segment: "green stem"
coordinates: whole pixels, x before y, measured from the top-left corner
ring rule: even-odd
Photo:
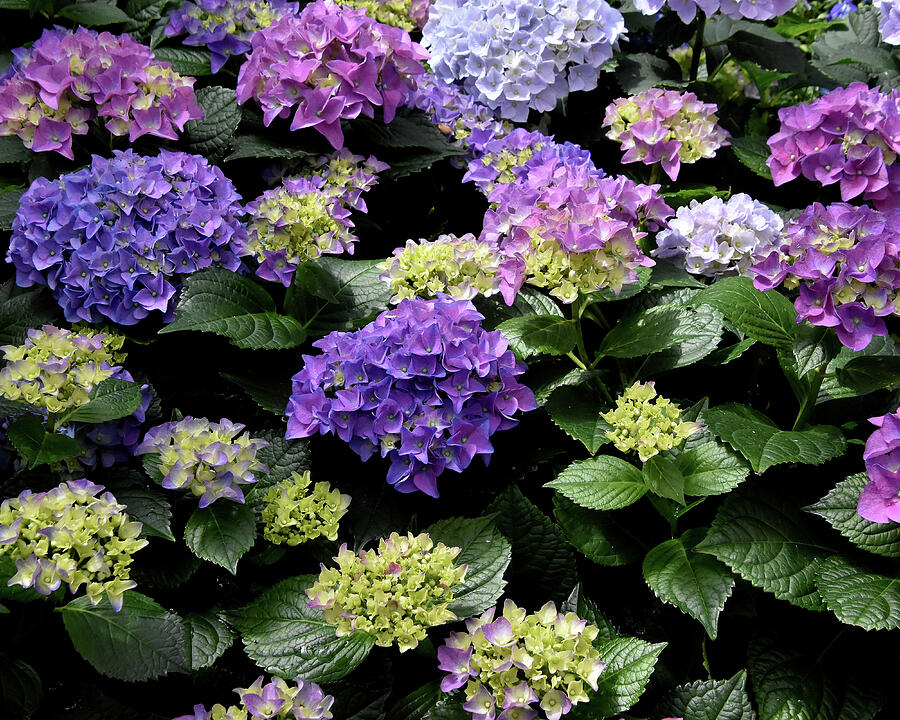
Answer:
[[[697,15],[697,29],[694,41],[690,70],[690,81],[696,81],[698,76],[700,60],[701,55],[704,48],[704,34],[706,19],[705,13],[698,8]]]
[[[798,413],[794,422],[792,429],[796,430],[808,421],[815,407],[821,385],[824,379],[826,365],[822,365],[812,373],[812,378],[800,403]]]
[[[708,678],[711,682],[713,678],[707,652],[707,637],[704,633],[702,644],[702,654],[703,666],[708,674]]]
[[[681,508],[675,509],[673,513],[675,518],[679,518],[683,516],[692,509],[698,506],[706,500],[706,497],[702,497]]]
[[[677,516],[673,513],[671,505],[668,501],[649,492],[647,497],[659,513],[663,517],[668,521],[671,533],[674,538],[677,533]]]
[[[648,184],[651,185],[656,184],[659,180],[661,172],[661,166],[658,162],[652,166],[652,167]]]
[[[587,366],[571,351],[566,354],[580,369],[584,370],[588,370]]]

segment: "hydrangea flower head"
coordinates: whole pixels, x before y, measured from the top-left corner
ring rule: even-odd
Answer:
[[[120,352],[125,339],[114,334],[87,330],[75,332],[46,325],[39,329],[28,330],[26,343],[19,346],[0,346],[6,364],[0,371],[0,396],[15,402],[23,402],[48,414],[56,414],[87,404],[90,400],[90,392],[105,379],[118,379],[133,382],[131,374],[120,365],[126,355]],[[130,458],[132,449],[139,441],[140,427],[151,399],[151,393],[145,392],[140,406],[133,415],[123,419],[94,424],[69,422],[69,429],[87,450],[78,460],[91,467],[99,461],[104,468]]]
[[[172,12],[164,31],[167,37],[187,35],[184,45],[205,46],[211,51],[211,71],[216,73],[224,66],[230,56],[246,54],[251,49],[250,40],[253,34],[259,30],[268,27],[281,18],[298,13],[299,3],[281,0],[187,0],[180,8]]]
[[[129,151],[115,151],[112,158],[93,156],[91,165],[53,180],[38,177],[20,199],[6,260],[15,266],[17,283],[24,287],[39,284],[48,286],[70,322],[84,321],[95,323],[107,320],[130,326],[157,310],[167,318],[174,308],[175,296],[184,275],[215,264],[235,271],[241,264],[230,245],[246,233],[238,219],[242,213],[233,184],[202,156],[162,150],[157,157],[144,157]]]
[[[749,266],[762,260],[771,252],[780,248],[782,241],[783,220],[763,204],[740,192],[727,201],[714,197],[702,202],[693,199],[689,205],[678,208],[675,218],[668,221],[668,227],[657,234],[657,249],[651,253],[656,257],[663,258],[691,273],[713,277],[732,272],[742,275],[750,275]]]
[[[676,91],[651,88],[636,95],[615,100],[607,107],[603,125],[610,128],[606,136],[620,143],[624,151],[622,163],[641,162],[649,166],[658,163],[670,178],[675,181],[682,163],[691,164],[702,158],[714,157],[717,149],[728,144],[729,133],[717,124],[716,104],[699,102],[695,93],[680,93]]]
[[[303,175],[319,190],[329,196],[338,199],[343,206],[363,212],[367,212],[367,207],[362,195],[378,184],[378,173],[389,169],[389,165],[372,156],[366,157],[359,155],[354,155],[346,149],[342,149],[320,157],[304,171]]]
[[[264,526],[263,537],[274,544],[298,545],[321,536],[333,541],[337,539],[339,520],[346,514],[351,497],[331,488],[327,482],[318,482],[311,488],[310,471],[301,473],[292,472],[291,477],[269,488],[264,497],[265,504],[261,515]]]
[[[436,479],[446,468],[461,473],[476,455],[491,456],[491,434],[517,425],[516,412],[536,409],[534,394],[516,379],[526,368],[516,361],[500,331],[486,332],[481,326],[482,316],[470,302],[441,295],[434,300],[406,299],[356,332],[335,332],[313,343],[323,354],[303,356],[304,368],[292,378],[292,394],[287,407],[288,439],[330,433],[347,442],[364,461],[377,451],[392,460],[386,480],[402,492],[421,491],[437,497]]]
[[[401,535],[395,532],[386,539],[380,539],[378,549],[361,550],[358,555],[342,545],[335,559],[337,567],[327,568],[323,565],[317,582],[306,590],[309,600],[308,606],[322,611],[325,622],[336,626],[336,634],[341,637],[361,632],[374,636],[376,645],[388,647],[396,643],[402,653],[413,648],[425,638],[427,629],[458,619],[448,608],[453,599],[453,588],[464,581],[467,565],[455,565],[454,560],[462,549],[434,543],[427,533]]]
[[[666,398],[657,395],[653,382],[643,383],[636,382],[616,399],[616,408],[600,415],[613,428],[604,433],[622,453],[636,452],[643,463],[661,451],[672,449],[699,430],[700,426],[693,422],[682,421],[679,407]]]
[[[106,595],[115,611],[121,610],[124,592],[135,587],[136,583],[130,579],[130,567],[134,554],[149,543],[140,537],[142,523],[132,521],[109,492],[99,495],[105,488],[83,479],[63,483],[48,492],[35,493],[26,489],[15,498],[0,502],[0,555],[8,554],[16,563],[16,571],[7,584],[30,588],[43,595],[48,595],[65,583],[71,593],[76,593],[84,584],[86,594],[94,606]]]
[[[430,10],[428,21],[423,30],[423,44],[431,54],[429,64],[437,78],[446,83],[459,82],[464,90],[478,102],[499,112],[502,117],[517,121],[526,121],[530,109],[549,111],[570,92],[595,89],[600,69],[612,56],[613,48],[625,29],[623,15],[602,0],[540,0],[534,3],[523,0],[436,0]]]
[[[87,134],[89,120],[94,117],[107,118],[105,126],[113,135],[128,135],[130,142],[145,134],[175,140],[187,121],[204,117],[193,92],[193,78],[186,78],[173,71],[169,63],[155,61],[152,51],[126,35],[117,36],[81,28],[71,32],[57,27],[45,31],[31,47],[15,50],[13,63],[0,78],[0,135],[17,135],[27,147],[37,152],[55,151],[73,160],[72,136]]]
[[[877,428],[867,440],[863,456],[869,480],[861,494],[858,506],[858,514],[867,520],[878,523],[900,522],[900,409],[894,413],[869,419]]]
[[[539,611],[529,614],[507,598],[500,617],[495,619],[495,608],[490,608],[481,617],[466,620],[467,633],[454,632],[438,650],[439,669],[449,672],[441,681],[441,689],[446,693],[465,686],[464,709],[471,713],[473,720],[492,720],[496,718],[529,720],[538,716],[547,720],[558,720],[570,711],[573,705],[590,700],[586,690],[598,690],[597,680],[606,666],[592,642],[599,632],[598,628],[577,617],[574,613],[559,613],[553,601],[546,603]]]
[[[397,27],[408,32],[423,28],[428,18],[430,4],[430,0],[338,0],[339,4],[346,7],[365,9],[368,15],[378,22]]]
[[[418,297],[431,298],[443,293],[457,300],[469,300],[478,295],[489,296],[498,292],[503,281],[499,275],[501,259],[497,249],[488,243],[477,239],[471,233],[462,236],[442,235],[432,241],[421,240],[417,243],[410,239],[404,248],[394,249],[394,257],[380,263],[378,267],[386,272],[380,278],[390,284],[395,294],[391,301],[397,303],[404,299]]]
[[[195,705],[193,714],[181,716],[173,720],[247,720],[251,718],[262,720],[330,720],[333,716],[330,710],[335,698],[324,693],[319,685],[296,677],[293,686],[282,678],[272,677],[270,682],[264,684],[264,676],[260,676],[249,688],[236,688],[235,692],[240,696],[240,705],[233,705],[227,708],[220,704],[215,704],[208,712],[204,705]]]
[[[898,291],[900,287],[900,208],[883,212],[864,206],[836,203],[826,206],[816,202],[787,226],[785,240],[781,246],[751,268],[757,289],[767,290],[782,284],[788,289],[800,288],[794,304],[798,321],[807,320],[815,326],[834,327],[841,343],[853,350],[864,349],[875,335],[884,336],[887,332],[884,316],[900,314]]]
[[[796,3],[795,0],[635,0],[635,8],[645,15],[656,15],[667,2],[669,7],[677,13],[682,22],[686,24],[692,22],[699,7],[708,17],[718,11],[735,20],[743,18],[762,21],[783,15],[792,9]]]
[[[219,423],[213,423],[205,418],[194,418],[189,416],[179,421],[168,422],[151,428],[135,451],[135,455],[154,453],[159,455],[159,473],[162,477],[161,486],[168,489],[185,489],[200,498],[198,506],[202,508],[223,497],[240,503],[244,503],[244,496],[239,486],[257,482],[257,473],[268,473],[268,468],[257,459],[257,450],[270,444],[264,440],[250,438],[249,433],[239,434],[246,426],[221,419]]]
[[[896,0],[873,0],[873,6],[879,11],[880,17],[879,28],[882,40],[886,43],[892,45],[896,45],[900,44],[900,7],[898,7]],[[854,4],[851,9],[857,9]],[[843,0],[843,2],[849,2],[849,0]],[[832,19],[830,15],[828,19]]]
[[[900,92],[883,93],[860,82],[854,82],[846,88],[838,88],[808,104],[779,109],[780,130],[767,141],[772,154],[767,160],[775,185],[781,185],[802,175],[823,185],[840,183],[841,199],[846,201],[861,195],[882,210],[900,205],[900,166],[897,162],[897,154],[900,150]]]
[[[264,122],[267,126],[277,117],[288,118],[292,113],[291,130],[314,126],[336,149],[344,145],[340,119],[353,119],[361,114],[373,118],[375,105],[382,107],[385,123],[392,120],[398,107],[406,101],[418,78],[425,72],[421,62],[428,55],[404,30],[377,22],[364,11],[343,8],[328,0],[316,0],[304,7],[299,16],[289,16],[256,33],[251,40],[252,50],[240,70],[236,92],[239,104],[254,98],[262,108]]]

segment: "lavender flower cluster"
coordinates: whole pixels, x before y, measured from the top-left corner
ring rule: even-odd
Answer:
[[[834,327],[842,344],[855,351],[867,347],[874,335],[883,336],[888,332],[883,317],[900,313],[897,291],[900,286],[900,209],[884,212],[842,203],[825,206],[816,202],[786,227],[785,244],[750,269],[755,274],[754,285],[762,291],[784,284],[787,289],[799,288],[799,295],[794,304],[799,321],[805,319],[817,326]]]
[[[461,473],[476,455],[489,456],[493,451],[489,438],[494,432],[516,426],[515,412],[536,409],[534,394],[515,379],[526,367],[516,361],[499,331],[487,332],[481,328],[482,316],[469,301],[456,301],[442,295],[434,300],[406,299],[357,332],[335,332],[312,344],[324,352],[319,355],[303,355],[304,368],[293,377],[292,393],[287,409],[287,438],[308,437],[316,432],[337,434],[365,461],[376,451],[392,460],[386,480],[402,492],[421,491],[437,497],[436,479],[446,468]]]
[[[867,440],[863,456],[869,480],[861,494],[858,506],[858,514],[866,519],[877,523],[900,522],[900,410],[878,417],[871,418],[870,422],[878,428]]]
[[[842,200],[847,201],[862,194],[880,210],[900,206],[900,165],[896,161],[900,146],[900,92],[894,90],[889,94],[870,89],[864,83],[856,82],[845,88],[838,88],[808,104],[779,109],[780,131],[767,140],[771,153],[768,163],[775,185],[781,185],[800,176],[828,185],[839,182]]]
[[[624,19],[620,12],[601,0],[542,0],[535,2],[520,0],[437,0],[431,7],[428,21],[423,30],[423,44],[431,53],[430,66],[437,78],[447,83],[460,82],[465,91],[482,104],[498,110],[501,116],[516,121],[526,121],[530,109],[549,111],[570,92],[595,89],[601,66],[611,58],[614,46],[624,31]]]
[[[155,61],[152,51],[126,35],[117,36],[81,28],[71,32],[58,27],[46,30],[32,47],[15,49],[13,62],[0,78],[0,135],[17,135],[27,147],[37,152],[55,151],[73,160],[72,136],[87,134],[89,120],[96,116],[107,119],[104,126],[114,135],[128,135],[130,143],[145,134],[175,140],[187,121],[204,117],[193,91],[193,78],[185,78],[174,72],[169,63]]]
[[[233,184],[202,156],[162,150],[157,157],[144,157],[129,151],[115,151],[112,159],[93,156],[91,165],[53,180],[38,177],[20,199],[6,260],[14,265],[19,286],[48,285],[69,321],[99,322],[104,318],[130,326],[157,310],[169,317],[182,276],[212,265],[220,265],[235,271],[241,264],[231,245],[242,239],[245,232],[238,218],[242,213]]]
[[[671,10],[675,11],[683,23],[691,23],[699,9],[709,16],[716,12],[720,12],[736,20],[743,18],[754,20],[768,20],[786,13],[792,9],[796,3],[795,0],[634,0],[635,7],[642,13],[646,15],[656,15],[666,3]]]
[[[676,180],[682,162],[688,164],[696,162],[700,159],[714,157],[717,149],[728,144],[729,133],[717,124],[716,104],[700,102],[695,94],[652,88],[633,96],[615,99],[607,108],[603,125],[610,128],[606,136],[620,143],[624,151],[622,163],[642,162],[647,165],[659,163],[671,180]]]
[[[164,31],[167,37],[187,35],[184,44],[194,46],[206,46],[211,52],[211,71],[216,74],[232,55],[245,55],[251,49],[250,40],[253,34],[259,30],[268,27],[283,17],[297,14],[300,3],[284,0],[188,0],[178,9],[172,12]]]
[[[900,45],[900,8],[895,0],[873,0],[873,6],[880,12],[880,17],[879,28],[882,40],[887,44],[896,45]]]
[[[373,118],[375,106],[381,106],[385,123],[393,120],[397,107],[405,102],[419,77],[425,72],[421,62],[428,55],[404,30],[376,22],[362,10],[345,10],[330,0],[316,0],[306,6],[299,15],[285,17],[255,34],[251,41],[252,50],[239,71],[236,93],[239,104],[254,98],[262,108],[264,122],[267,126],[277,117],[287,118],[296,107],[290,126],[292,130],[313,126],[336,148],[343,146],[343,132],[339,121],[363,115]]]
[[[772,252],[780,248],[784,223],[780,217],[766,206],[742,192],[724,201],[716,196],[701,203],[694,199],[689,205],[678,208],[675,218],[668,220],[668,227],[657,234],[657,247],[651,254],[655,257],[663,258],[691,273],[714,277],[730,273],[750,275],[750,266],[763,260]]]
[[[320,686],[313,682],[305,681],[299,677],[295,678],[294,685],[289,685],[283,678],[273,677],[269,683],[263,684],[264,676],[260,676],[250,687],[234,689],[240,698],[240,706],[233,705],[226,709],[223,705],[216,703],[208,712],[204,705],[195,705],[193,714],[181,716],[174,720],[246,720],[248,716],[258,720],[330,720],[333,716],[330,710],[335,698],[330,695],[325,695]]]

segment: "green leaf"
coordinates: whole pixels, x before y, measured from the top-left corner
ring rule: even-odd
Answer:
[[[210,156],[222,152],[229,144],[241,120],[241,111],[236,100],[234,90],[219,86],[207,86],[196,92],[197,101],[204,113],[203,120],[190,120],[185,124],[184,141],[189,152]]]
[[[585,508],[596,510],[612,510],[622,508],[632,504],[641,498],[649,490],[640,471],[628,462],[612,456],[598,456],[587,460],[574,462],[561,472],[555,479],[543,486],[553,488],[570,500]]]
[[[732,493],[721,506],[706,537],[695,549],[714,556],[750,583],[772,593],[778,598],[807,609],[820,610],[824,607],[816,587],[818,568],[823,559],[832,554],[830,550],[820,545],[814,540],[802,515],[792,510],[777,496],[752,484]]]
[[[674,461],[661,455],[655,455],[647,460],[643,465],[643,479],[650,490],[656,495],[673,500],[681,505],[685,505],[684,488],[685,480]]]
[[[675,459],[675,464],[684,479],[684,494],[692,496],[706,496],[726,493],[738,486],[749,475],[750,467],[742,457],[720,442],[707,442],[679,453]]]
[[[20,138],[14,135],[0,137],[0,164],[9,164],[29,161],[32,157],[32,152],[24,146]]]
[[[232,152],[224,158],[225,162],[243,159],[260,158],[268,158],[293,159],[308,156],[309,152],[300,148],[292,147],[260,135],[240,135],[232,137]]]
[[[590,303],[599,302],[608,302],[624,300],[635,296],[641,293],[648,284],[651,276],[651,268],[639,267],[636,271],[638,279],[634,282],[624,285],[617,294],[612,288],[606,288],[602,290],[589,293],[585,296]]]
[[[25,189],[14,189],[0,193],[0,230],[8,231],[12,229],[13,221],[19,206],[20,199],[25,192]]]
[[[640,371],[641,377],[654,377],[662,372],[690,365],[703,359],[715,351],[721,341],[724,328],[723,314],[709,306],[701,306],[695,309],[688,307],[682,308],[688,312],[676,334],[681,338],[674,346],[650,356],[643,365]]]
[[[604,718],[617,715],[633,706],[641,696],[653,671],[659,655],[668,643],[650,643],[634,637],[612,639],[597,646],[601,660],[608,664],[598,679],[598,688],[590,702],[575,706],[568,717],[572,720],[586,720],[590,718]]]
[[[432,708],[436,705],[443,695],[438,681],[432,681],[416,689],[399,700],[387,713],[385,720],[424,720]]]
[[[182,619],[151,599],[133,590],[125,591],[122,610],[116,613],[105,599],[93,607],[86,596],[75,598],[61,609],[64,625],[76,650],[100,673],[119,680],[134,681],[150,680],[172,672],[185,672],[185,629]]]
[[[796,336],[796,314],[792,305],[785,297],[774,290],[762,292],[755,289],[750,279],[743,277],[727,277],[714,283],[698,294],[694,301],[695,305],[707,304],[720,311],[739,330],[757,341],[780,348],[791,349]]]
[[[734,586],[734,576],[725,566],[711,557],[693,552],[693,545],[702,539],[704,530],[691,530],[680,538],[664,542],[650,550],[643,562],[643,574],[647,583],[659,599],[675,606],[701,623],[711,639],[715,640],[717,635],[718,618]]]
[[[668,714],[681,716],[685,720],[756,720],[756,715],[751,704],[746,690],[747,674],[745,670],[741,670],[730,679],[721,681],[714,680],[698,681],[676,687],[671,700],[666,706]]]
[[[261,408],[279,416],[284,416],[290,394],[290,380],[286,377],[284,381],[278,381],[270,377],[242,377],[227,373],[221,372],[220,376],[226,380],[238,386]]]
[[[353,123],[352,130],[360,134],[368,141],[377,146],[394,149],[418,149],[429,150],[447,156],[460,154],[464,151],[451,144],[449,140],[435,125],[425,113],[417,111],[399,113],[389,124],[366,118],[359,118]]]
[[[28,664],[20,660],[0,653],[0,708],[4,713],[4,717],[28,720],[38,709],[42,699],[43,691],[41,679],[37,672]]]
[[[306,336],[303,326],[294,318],[276,314],[274,302],[265,290],[250,280],[222,268],[208,268],[189,276],[175,312],[175,321],[159,330],[161,334],[190,330],[215,333],[227,337],[238,347],[253,349],[287,349],[301,344]]]
[[[45,432],[42,418],[34,415],[23,415],[16,420],[7,428],[7,435],[10,441],[26,462],[29,469],[45,464],[50,464],[83,454],[83,449],[76,439],[64,435]]]
[[[853,397],[869,392],[871,386],[861,373],[851,371],[849,375],[842,373],[842,369],[858,360],[865,358],[884,358],[889,363],[896,362],[887,358],[900,356],[900,349],[890,336],[881,337],[875,336],[867,347],[856,352],[845,347],[829,362],[819,392],[817,403],[822,403],[829,400]],[[841,382],[840,376],[860,382],[860,387],[848,386]]]
[[[285,439],[283,431],[271,432],[266,431],[257,435],[267,441],[269,445],[260,449],[257,454],[258,461],[267,466],[270,471],[265,475],[260,477],[247,494],[247,503],[251,508],[258,509],[267,490],[274,485],[290,478],[293,472],[302,473],[310,468],[310,455],[308,441],[300,439]]]
[[[187,46],[173,47],[162,46],[154,49],[155,59],[171,63],[173,70],[182,75],[198,77],[211,75],[211,53],[206,49],[186,47]]]
[[[863,356],[853,358],[845,365],[837,369],[837,379],[840,384],[853,390],[856,394],[861,395],[881,389],[900,385],[900,356]]]
[[[761,473],[773,465],[787,463],[798,463],[818,465],[834,457],[842,455],[846,447],[846,442],[840,430],[833,426],[815,426],[799,431],[781,431],[766,416],[746,406],[731,403],[705,410],[701,416],[710,429],[749,460],[754,470]]]
[[[871,630],[897,629],[900,625],[900,576],[891,577],[866,571],[843,557],[833,556],[821,561],[818,570],[818,588],[826,606],[842,622]]]
[[[585,388],[578,386],[564,386],[553,391],[544,406],[552,421],[569,436],[583,443],[591,454],[596,453],[599,448],[610,441],[605,432],[613,428],[600,416],[600,405]]]
[[[248,605],[232,615],[233,623],[241,635],[248,656],[267,672],[285,677],[301,676],[311,682],[321,683],[338,681],[358,666],[368,655],[374,644],[375,638],[364,633],[355,633],[350,636],[336,637],[334,626],[324,622],[321,612],[307,607],[308,598],[305,592],[317,580],[316,576],[307,575],[287,579],[278,583]]]
[[[185,646],[189,668],[194,671],[212,666],[215,662],[233,643],[235,636],[232,630],[221,620],[211,613],[187,615],[184,619],[186,634]]]
[[[767,161],[771,153],[764,136],[746,136],[744,137],[732,137],[730,141],[735,155],[742,164],[761,177],[771,181],[772,177]]]
[[[681,73],[677,65],[671,60],[667,58],[662,58],[650,53],[635,53],[622,56],[615,71],[616,80],[626,94],[635,94],[649,89],[662,83],[681,80]]]
[[[126,511],[131,519],[143,523],[142,536],[157,536],[174,542],[175,538],[171,529],[172,511],[171,506],[166,496],[159,492],[149,488],[135,487],[115,488],[114,494],[117,501],[126,506]]]
[[[501,595],[506,584],[503,576],[511,560],[511,546],[495,526],[492,516],[470,519],[456,517],[437,521],[426,530],[435,542],[442,542],[449,547],[460,547],[462,551],[453,562],[457,565],[468,564],[468,570],[463,584],[454,590],[454,599],[448,608],[461,618],[477,615],[495,604]]]
[[[125,417],[132,415],[140,407],[142,400],[142,392],[140,386],[136,383],[114,378],[107,378],[93,387],[89,394],[89,402],[83,405],[69,409],[58,416],[56,422],[58,426],[71,421],[90,423],[100,423]]]
[[[641,553],[641,547],[628,530],[615,520],[612,514],[585,509],[559,496],[554,496],[554,513],[563,531],[572,545],[589,559],[601,565],[610,566],[618,566],[625,565],[637,559]]]
[[[869,480],[867,473],[857,473],[838,483],[836,487],[820,500],[804,509],[825,519],[831,526],[857,546],[874,554],[890,557],[900,557],[900,523],[874,523],[860,516],[857,511],[860,494]]]
[[[7,398],[0,396],[0,419],[5,419],[7,418],[30,413],[33,414],[40,414],[41,410],[27,403],[22,402],[12,401]]]
[[[16,295],[0,303],[0,344],[18,345],[24,343],[29,329],[39,327],[44,324],[53,322],[58,311],[58,307],[48,294],[39,290],[35,290]]]
[[[577,579],[574,553],[558,527],[522,493],[516,485],[509,485],[489,506],[489,512],[496,513],[496,523],[500,531],[511,544],[512,551],[510,569],[513,576],[521,578],[528,583],[529,587],[548,596],[561,600],[561,592],[573,585]]]
[[[509,342],[510,347],[519,358],[526,358],[536,355],[564,355],[573,350],[577,340],[577,331],[573,321],[554,315],[527,315],[509,319],[503,322],[497,327]]]
[[[559,610],[564,613],[573,612],[580,618],[597,627],[600,631],[594,641],[595,646],[618,638],[615,628],[609,619],[599,611],[597,607],[590,599],[585,596],[581,583],[577,583]]]
[[[734,345],[722,348],[710,354],[707,359],[707,363],[722,365],[727,364],[740,357],[748,349],[757,342],[751,338],[745,338]]]
[[[93,2],[80,2],[64,7],[57,12],[57,17],[62,17],[84,27],[97,27],[127,22],[132,19],[114,4],[100,1]]]
[[[211,562],[229,570],[232,574],[236,574],[238,561],[253,545],[256,537],[256,516],[245,504],[241,504],[225,499],[220,499],[207,507],[196,509],[187,521],[184,537],[187,546],[200,558]]]
[[[600,352],[605,355],[622,358],[638,357],[662,351],[688,340],[696,330],[693,320],[696,315],[688,308],[672,304],[667,304],[650,308],[624,317],[604,337],[600,347]]]
[[[836,720],[838,703],[836,683],[829,682],[824,675],[822,664],[811,662],[794,654],[790,654],[774,644],[766,642],[751,646],[750,657],[750,676],[755,694],[761,720]]]

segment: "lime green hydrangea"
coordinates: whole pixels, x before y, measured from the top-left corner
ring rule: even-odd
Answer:
[[[374,636],[376,645],[388,647],[396,643],[401,652],[414,648],[425,638],[427,629],[458,619],[448,608],[453,599],[453,587],[463,582],[468,567],[452,563],[462,549],[434,543],[427,533],[402,536],[395,532],[389,538],[380,540],[377,550],[363,550],[357,555],[342,545],[336,558],[338,568],[327,568],[323,565],[318,581],[306,591],[309,598],[308,607],[322,610],[325,621],[336,626],[337,636],[346,636],[358,631]]]
[[[494,620],[495,608],[491,608],[480,617],[466,620],[468,632],[452,634],[438,651],[439,668],[450,673],[442,680],[441,689],[448,693],[465,685],[466,702],[462,706],[476,718],[492,718],[497,714],[510,720],[534,718],[539,709],[548,720],[558,720],[575,704],[588,701],[587,689],[597,690],[597,679],[606,667],[593,643],[600,630],[572,613],[559,613],[553,601],[546,603],[538,612],[529,614],[510,600],[505,601],[501,618]]]
[[[424,26],[429,3],[422,0],[337,0],[340,6],[357,9],[364,8],[369,16],[378,22],[400,28],[406,31],[411,32]]]
[[[498,275],[501,259],[498,251],[489,243],[478,240],[470,233],[459,237],[450,234],[442,235],[433,241],[421,240],[417,242],[408,239],[405,247],[395,249],[392,257],[380,263],[378,267],[386,272],[379,277],[390,284],[395,294],[391,302],[398,303],[404,299],[417,297],[432,298],[439,293],[445,293],[457,300],[469,300],[478,295],[490,296],[500,291],[501,279]]]
[[[293,472],[290,479],[285,480],[269,488],[264,497],[265,506],[262,511],[262,520],[264,524],[263,537],[271,543],[295,546],[321,536],[333,541],[337,539],[339,520],[346,514],[351,498],[337,490],[332,490],[328,482],[318,482],[311,488],[310,471],[301,474]]]
[[[104,488],[85,479],[63,483],[48,492],[34,493],[26,489],[16,498],[4,500],[0,505],[0,556],[9,555],[16,563],[16,572],[8,582],[9,586],[19,585],[47,596],[65,583],[73,594],[84,584],[89,599],[94,606],[106,595],[115,611],[121,610],[124,592],[136,586],[129,575],[134,553],[146,546],[148,541],[139,538],[143,524],[131,520],[109,492],[99,495]]]
[[[616,400],[616,408],[600,416],[613,427],[605,434],[621,452],[637,452],[641,461],[645,461],[662,451],[671,449],[701,428],[697,423],[682,421],[679,407],[666,398],[658,397],[652,381],[644,384],[636,382]]]

